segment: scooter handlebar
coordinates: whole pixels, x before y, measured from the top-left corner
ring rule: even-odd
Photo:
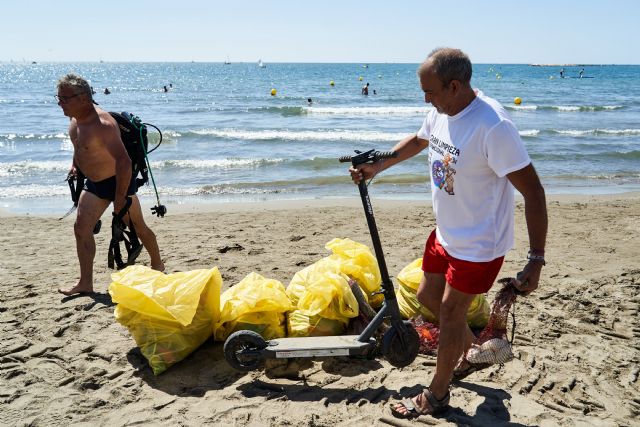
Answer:
[[[363,153],[356,150],[357,155],[353,156],[343,156],[339,157],[338,161],[343,163],[346,162],[351,162],[355,165],[366,163],[373,163],[380,159],[393,158],[397,157],[397,152],[393,151],[379,152],[381,151],[370,150]]]
[[[381,159],[394,158],[398,156],[398,153],[394,151],[387,151],[385,152],[376,152],[375,155],[376,159]]]

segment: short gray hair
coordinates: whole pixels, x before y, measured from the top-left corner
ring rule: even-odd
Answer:
[[[419,67],[417,71],[418,76],[421,76],[429,70],[433,70],[446,88],[452,80],[457,80],[464,84],[470,82],[472,75],[472,65],[470,59],[465,53],[458,49],[450,48],[436,48],[429,54],[427,58]]]
[[[92,91],[88,81],[81,77],[72,73],[70,73],[63,76],[58,80],[57,84],[57,88],[64,87],[71,88],[74,92],[78,94],[86,94],[92,100]]]

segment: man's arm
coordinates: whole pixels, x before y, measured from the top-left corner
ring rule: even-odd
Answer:
[[[525,209],[525,216],[528,232],[530,249],[534,255],[543,256],[545,247],[548,222],[545,192],[533,165],[529,165],[517,171],[507,174],[507,178],[522,195],[524,199]],[[517,289],[528,294],[535,290],[538,286],[541,270],[544,263],[542,260],[529,260],[519,276],[516,285]]]
[[[117,214],[124,207],[127,195],[127,191],[131,181],[132,175],[132,168],[131,161],[122,141],[120,136],[120,132],[116,123],[103,122],[101,126],[102,130],[102,135],[106,150],[115,159],[116,179],[116,190],[114,204],[114,210]]]
[[[349,170],[353,181],[357,184],[363,179],[368,179],[392,166],[416,155],[426,148],[428,147],[428,141],[417,137],[418,135],[414,134],[406,137],[394,146],[392,150],[398,153],[398,157],[381,160],[374,164],[363,164],[356,168],[351,167]]]

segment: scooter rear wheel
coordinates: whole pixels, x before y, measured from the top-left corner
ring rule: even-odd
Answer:
[[[263,362],[261,351],[266,348],[267,344],[260,334],[249,330],[240,330],[230,335],[224,343],[223,350],[226,361],[235,369],[248,372],[260,368]]]
[[[418,355],[420,344],[419,335],[409,321],[404,321],[404,331],[401,331],[397,328],[392,326],[383,336],[382,347],[382,354],[384,358],[388,360],[390,364],[396,367],[405,367],[412,363]]]

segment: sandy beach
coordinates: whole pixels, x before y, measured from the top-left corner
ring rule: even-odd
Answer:
[[[295,426],[432,425],[618,426],[640,424],[640,263],[640,193],[620,195],[548,197],[550,223],[545,267],[538,292],[516,302],[515,360],[474,374],[452,388],[451,408],[439,417],[424,416],[410,423],[392,418],[387,402],[417,393],[430,380],[436,360],[420,355],[410,367],[395,369],[384,360],[365,361],[340,358],[269,365],[267,369],[246,374],[232,370],[224,360],[221,343],[208,341],[194,353],[159,376],[154,376],[127,330],[113,319],[114,306],[107,291],[112,271],[107,268],[108,216],[96,240],[95,295],[65,298],[55,290],[75,283],[78,271],[73,234],[73,217],[0,216],[0,425],[20,426],[83,425]],[[371,245],[359,198],[348,200],[172,207],[164,219],[146,216],[157,236],[168,273],[218,266],[226,289],[254,271],[287,284],[296,272],[328,254],[323,245],[336,236]],[[378,201],[371,195],[389,270],[392,277],[421,254],[424,242],[435,222],[428,202]],[[513,276],[524,264],[528,243],[521,200],[516,209],[516,248],[507,255],[500,277]],[[144,251],[138,262],[149,266],[149,257]],[[490,303],[497,286],[488,295]]]

